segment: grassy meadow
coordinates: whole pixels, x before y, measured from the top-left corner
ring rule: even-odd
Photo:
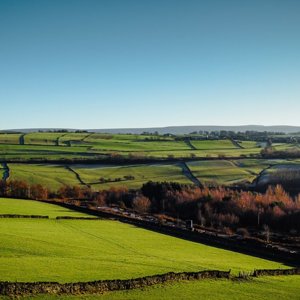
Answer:
[[[192,156],[201,158],[222,156],[231,157],[258,155],[261,150],[261,146],[254,142],[241,142],[242,149],[229,140],[191,140],[189,143],[183,140],[178,140],[174,137],[168,136],[156,136],[121,134],[112,135],[92,133],[52,132],[35,132],[33,133],[22,134],[17,133],[11,134],[0,133],[0,159],[28,160],[37,159],[55,160],[72,159],[99,159],[111,154],[117,154],[126,158],[132,155],[142,157],[159,159],[174,158],[187,158]],[[283,144],[287,147],[291,144]],[[277,146],[282,148],[282,145]]]
[[[15,180],[21,180],[26,182],[30,184],[40,184],[46,187],[51,191],[55,191],[59,189],[62,185],[69,185],[73,186],[76,185],[80,185],[80,183],[76,177],[74,173],[70,172],[64,165],[57,165],[35,164],[8,164],[10,172],[10,179]]]
[[[32,184],[41,184],[46,187],[51,191],[55,191],[64,185],[77,185],[82,186],[82,182],[94,190],[99,190],[108,189],[112,187],[126,187],[130,189],[138,189],[146,182],[151,181],[171,181],[186,184],[192,184],[190,177],[185,173],[182,162],[166,163],[135,164],[127,164],[123,165],[109,164],[45,164],[8,163],[9,179],[14,180],[22,180]],[[264,169],[274,166],[274,168],[289,164],[298,165],[300,164],[299,160],[284,160],[246,159],[230,160],[219,159],[221,160],[191,161],[187,162],[187,165],[194,176],[202,183],[208,185],[224,185],[226,186],[253,182]],[[0,165],[0,176],[2,177],[4,173],[3,166]],[[269,169],[269,172],[274,169]]]
[[[54,205],[24,200],[0,199],[0,214],[9,213],[49,215],[51,219],[0,219],[0,262],[1,268],[0,281],[56,281],[61,282],[84,281],[104,279],[124,279],[168,272],[194,271],[209,269],[231,270],[235,274],[240,271],[250,271],[256,268],[287,268],[283,264],[196,243],[153,232],[130,225],[110,220],[57,220],[53,218],[58,215],[79,215]]]
[[[151,180],[154,181],[172,181],[187,184],[193,183],[183,174],[181,163],[166,164],[162,163],[160,164],[153,164],[131,165],[120,166],[114,165],[102,165],[98,166],[92,165],[71,165],[72,169],[78,174],[82,180],[96,190],[105,189],[118,185],[125,186],[128,188],[140,188],[142,184]],[[100,183],[100,178],[103,178],[109,182]],[[129,176],[133,176],[133,179],[125,179]],[[122,181],[116,181],[119,177]]]
[[[45,295],[33,297],[25,297],[21,299],[26,300],[32,299],[37,300],[53,300],[57,299],[68,300],[73,300],[77,299],[84,300],[138,300],[142,299],[149,300],[157,299],[168,300],[181,299],[194,300],[198,299],[217,300],[226,300],[230,299],[235,300],[253,300],[251,299],[268,300],[280,299],[283,300],[298,300],[300,291],[300,276],[279,276],[277,277],[270,277],[258,278],[248,281],[209,280],[184,282],[161,285],[136,290],[112,292],[101,295],[65,296],[47,296]]]

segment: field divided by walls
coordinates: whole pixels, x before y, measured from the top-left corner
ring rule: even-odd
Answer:
[[[124,279],[171,272],[210,270],[214,269],[227,271],[231,269],[234,275],[241,271],[250,271],[260,268],[287,268],[288,266],[278,263],[254,257],[187,241],[142,229],[131,225],[109,220],[97,220],[93,221],[79,220],[58,220],[54,218],[58,215],[73,215],[73,212],[54,205],[25,200],[1,199],[0,214],[7,213],[49,215],[51,219],[0,219],[0,235],[1,243],[0,264],[3,268],[0,277],[0,281],[55,281],[62,282],[87,281],[105,279]],[[76,211],[75,216],[79,215]]]

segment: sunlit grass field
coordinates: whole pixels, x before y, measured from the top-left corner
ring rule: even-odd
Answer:
[[[186,184],[193,184],[191,180],[183,170],[183,166],[181,162],[173,163],[135,164],[122,165],[104,164],[73,164],[69,165],[61,164],[27,164],[9,163],[9,180],[22,180],[32,184],[41,184],[46,187],[51,191],[55,191],[64,185],[77,185],[82,186],[82,182],[94,190],[99,190],[108,189],[112,187],[124,187],[136,189],[141,187],[145,182],[152,181],[171,181]],[[237,160],[220,160],[194,161],[186,162],[192,173],[201,183],[209,185],[213,184],[226,185],[231,185],[243,183],[251,183],[259,175],[261,171],[271,166],[277,166],[289,164],[300,164],[298,160],[284,160],[241,159]],[[0,175],[2,179],[4,169],[0,164]],[[81,180],[80,182],[77,177],[67,166],[77,173]]]
[[[31,215],[40,215],[49,216],[49,218],[55,218],[59,216],[86,217],[88,215],[78,212],[59,206],[46,203],[40,201],[28,200],[18,199],[4,198],[0,198],[0,214],[8,214]]]
[[[25,135],[24,138],[24,142],[25,144],[34,145],[56,145],[56,141],[64,134],[62,133],[44,133],[38,132],[40,133],[30,133]]]
[[[261,171],[269,165],[263,160],[261,164],[259,160],[216,160],[214,161],[202,161],[188,162],[188,165],[193,174],[204,184],[213,184],[229,185],[237,183],[248,182],[252,182]]]
[[[178,141],[173,137],[122,134],[116,135],[101,134],[84,132],[85,133],[59,132],[36,132],[23,135],[24,145],[20,145],[20,134],[0,134],[0,159],[21,159],[25,160],[36,159],[56,160],[63,159],[97,159],[98,155],[118,154],[126,158],[132,154],[149,158],[159,158],[163,159],[171,157],[178,158],[186,158],[191,156],[195,156],[200,158],[224,156],[229,157],[238,157],[242,155],[247,156],[260,154],[261,148],[254,142],[242,142],[246,149],[241,149],[235,145],[229,140],[192,140],[191,145],[182,140]],[[283,144],[287,147],[291,144]],[[282,147],[281,143],[278,147]]]
[[[194,140],[190,142],[192,143],[192,145],[199,150],[210,150],[212,149],[217,150],[221,149],[225,150],[230,149],[234,149],[238,148],[229,140]]]
[[[113,186],[125,186],[129,188],[140,188],[142,184],[151,180],[154,181],[171,181],[186,184],[193,184],[183,173],[181,163],[166,164],[162,163],[160,164],[124,165],[126,166],[108,165],[109,166],[102,165],[98,166],[90,165],[72,165],[72,169],[76,171],[84,182],[90,185],[94,189],[107,189]],[[113,182],[100,183],[100,177]],[[132,179],[126,179],[125,176],[132,176]],[[116,181],[119,177],[122,181]]]
[[[61,282],[84,281],[102,279],[122,279],[169,272],[193,271],[209,269],[230,270],[235,274],[240,270],[250,271],[256,268],[286,268],[283,264],[183,240],[132,226],[115,221],[105,220],[58,220],[52,218],[57,215],[74,214],[53,205],[24,200],[1,199],[0,213],[8,213],[50,215],[52,219],[0,219],[0,264],[1,268],[0,281],[57,281]]]
[[[45,295],[34,297],[23,297],[24,300],[34,299],[53,300],[57,299],[68,300],[73,300],[77,299],[84,300],[138,300],[142,299],[149,300],[157,299],[168,300],[180,299],[195,300],[201,299],[214,300],[226,300],[230,299],[237,300],[251,300],[255,299],[264,300],[272,300],[276,299],[287,300],[299,300],[300,286],[300,276],[279,276],[277,277],[270,277],[258,278],[248,281],[209,280],[184,282],[161,285],[141,289],[126,291],[111,292],[101,295],[69,296],[49,296]]]
[[[59,189],[62,185],[69,185],[73,186],[76,185],[80,185],[80,183],[76,177],[74,173],[71,172],[62,165],[56,165],[34,164],[8,164],[10,171],[10,179],[17,180],[21,180],[26,182],[30,184],[40,184],[46,187],[51,191],[55,191]]]
[[[2,133],[4,134],[0,134],[0,144],[19,144],[19,139],[21,135],[22,134],[17,133],[9,134]]]

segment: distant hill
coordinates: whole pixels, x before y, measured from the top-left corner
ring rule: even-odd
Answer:
[[[157,132],[160,134],[168,134],[166,133],[175,134],[187,134],[196,131],[219,131],[223,130],[228,131],[242,132],[249,131],[261,131],[276,132],[293,133],[300,132],[300,126],[282,126],[278,125],[274,126],[250,125],[245,125],[243,126],[174,126],[164,127],[142,128],[130,128],[108,129],[102,129],[88,130],[90,131],[102,133],[125,133],[140,134],[146,132],[152,133]]]
[[[90,132],[103,133],[109,133],[114,134],[119,133],[123,133],[140,134],[144,132],[154,133],[157,132],[160,134],[188,134],[192,132],[199,131],[220,131],[220,130],[240,132],[251,131],[260,131],[292,133],[300,132],[300,126],[294,126],[276,125],[272,126],[254,125],[245,125],[241,126],[174,126],[164,127],[142,128],[128,128],[106,129],[87,129],[86,131]],[[18,132],[27,133],[41,131],[50,131],[61,130],[76,131],[77,129],[48,128],[47,128],[33,128],[29,129],[19,129],[1,130],[0,132]]]

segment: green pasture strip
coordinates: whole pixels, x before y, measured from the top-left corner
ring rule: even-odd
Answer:
[[[85,139],[85,141],[92,142],[97,142],[97,140],[107,139],[108,140],[125,140],[132,141],[141,140],[139,141],[146,140],[158,140],[156,139],[165,140],[174,140],[174,138],[172,137],[157,136],[149,135],[126,134],[112,134],[98,133],[94,133],[89,136],[89,137]]]
[[[276,299],[285,300],[299,300],[300,288],[300,276],[280,276],[276,277],[270,277],[256,278],[252,280],[246,281],[214,280],[187,281],[154,286],[146,288],[126,291],[109,292],[102,295],[85,295],[81,296],[67,295],[56,296],[52,295],[43,295],[35,297],[26,297],[21,299],[26,300],[32,299],[37,300],[41,299],[46,300],[62,299],[60,300],[73,300],[77,299],[84,300],[151,300],[155,299],[168,300],[180,299],[195,300],[201,299],[212,300],[251,300],[255,299],[264,300],[272,300]]]
[[[100,150],[123,151],[130,151],[134,152],[139,151],[141,152],[146,151],[154,151],[152,150],[161,151],[187,150],[191,149],[182,141],[150,141],[140,140],[108,139],[99,139],[92,144],[92,150]]]
[[[282,151],[289,150],[293,150],[293,149],[298,151],[299,149],[295,144],[283,143],[273,143],[272,146],[275,150]]]
[[[230,161],[220,160],[214,161],[204,161],[188,162],[188,165],[193,174],[203,183],[215,183],[225,185],[231,184],[244,181],[251,181],[254,176],[250,174],[244,169],[240,168]]]
[[[287,268],[283,264],[196,243],[157,233],[119,222],[106,220],[87,221],[83,220],[0,219],[0,262],[1,268],[0,281],[53,281],[64,282],[85,281],[105,279],[125,279],[169,272],[196,271],[208,269],[231,270],[235,274],[241,270],[251,271],[256,268]],[[45,210],[39,209],[40,213],[46,214]]]
[[[260,148],[262,149],[258,143],[254,141],[238,141],[239,144],[244,148]]]
[[[38,145],[56,145],[56,143],[57,139],[63,135],[63,133],[49,132],[37,132],[35,133],[31,133],[27,134],[24,136],[24,140],[25,144]]]
[[[66,169],[64,165],[25,164],[18,164],[14,163],[8,165],[10,169],[10,179],[15,180],[21,180],[26,182],[30,184],[40,184],[46,187],[51,191],[55,191],[59,189],[63,185],[68,185],[72,186],[76,185],[80,185],[80,183],[76,177],[75,174]]]
[[[47,146],[43,145],[8,145],[0,144],[0,158],[8,160],[9,159],[29,160],[30,159],[50,160],[59,159],[72,159],[76,158],[78,159],[82,158],[85,159],[99,155],[97,152],[89,153],[88,151],[88,147],[75,147],[57,146],[51,145]]]
[[[65,208],[55,205],[43,202],[38,201],[18,199],[4,198],[0,198],[0,214],[7,214],[30,215],[46,215],[50,218],[54,218],[58,216],[84,217],[90,216],[89,215],[81,213]]]
[[[59,146],[59,147],[52,145],[28,145],[24,144],[26,145],[0,145],[0,153],[20,153],[24,152],[25,153],[37,153],[42,155],[44,153],[83,153],[88,150],[88,146],[82,147],[71,147]]]
[[[120,166],[114,165],[72,165],[72,167],[80,176],[84,182],[91,185],[92,189],[106,189],[115,186],[125,186],[129,188],[140,188],[142,184],[148,181],[174,181],[187,184],[193,183],[183,174],[181,165],[176,163],[172,164],[166,164],[162,163],[160,164],[153,164],[131,165]],[[100,183],[100,178],[108,179],[113,181],[118,178],[121,178],[121,181]],[[133,179],[125,179],[124,176],[133,176]]]
[[[7,134],[5,133],[1,133],[0,136],[0,144],[19,144],[19,139],[21,135],[22,134],[16,133]]]
[[[192,156],[195,157],[195,156],[199,158],[215,158],[220,156],[229,157],[241,157],[241,155],[247,156],[252,155],[256,155],[260,153],[260,148],[246,149],[234,148],[236,149],[223,149],[199,150],[191,150],[179,151],[175,150],[169,151],[152,151],[144,152],[145,156],[150,157],[163,158],[167,158],[171,155],[172,157],[179,158],[187,158]]]
[[[71,145],[75,144],[77,146],[82,143],[83,140],[91,134],[92,133],[88,133],[84,132],[86,133],[65,133],[59,140],[60,144],[66,144],[71,143]]]
[[[255,177],[255,175],[257,176],[263,170],[273,163],[277,163],[275,161],[273,162],[268,160],[256,159],[245,159],[241,160],[234,160],[232,161],[235,165],[243,170],[244,170]]]
[[[199,150],[210,150],[215,149],[213,150],[223,149],[227,150],[228,149],[234,149],[238,148],[229,140],[191,140],[191,142],[193,145],[193,146]]]

